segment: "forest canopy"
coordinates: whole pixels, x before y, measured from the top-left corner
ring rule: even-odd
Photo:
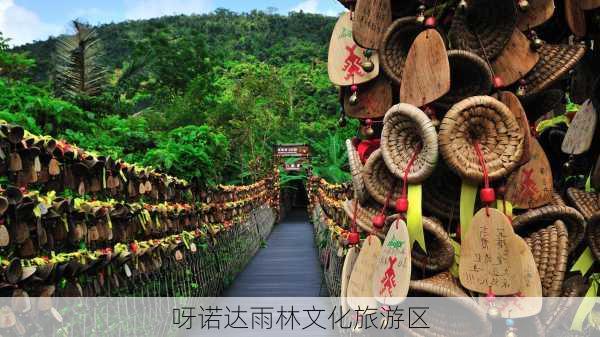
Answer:
[[[287,16],[256,11],[240,14],[221,9],[207,15],[173,16],[92,27],[74,20],[72,35],[53,38],[10,49],[5,38],[0,37],[0,119],[21,124],[32,132],[61,138],[93,151],[154,167],[181,178],[197,178],[207,184],[247,182],[263,175],[272,168],[272,145],[283,142],[312,144],[314,169],[330,181],[339,182],[349,179],[342,142],[353,135],[353,127],[339,128],[338,123],[339,113],[337,89],[330,84],[327,75],[327,44],[336,19],[315,14],[291,13]],[[91,73],[95,76],[75,76]]]

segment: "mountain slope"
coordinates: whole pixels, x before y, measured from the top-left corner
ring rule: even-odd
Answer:
[[[241,60],[250,57],[278,66],[287,62],[296,61],[308,63],[315,59],[325,60],[327,55],[327,47],[331,32],[335,23],[335,18],[315,14],[299,13],[292,13],[288,16],[270,14],[260,11],[239,14],[225,9],[219,9],[210,14],[169,16],[153,19],[106,24],[99,26],[99,36],[104,42],[106,50],[105,64],[112,68],[119,67],[131,56],[135,44],[143,41],[145,37],[158,32],[167,34],[174,39],[188,35],[204,35],[211,55],[216,56],[222,60]],[[48,79],[52,72],[52,55],[55,49],[56,37],[43,41],[39,41],[15,48],[15,51],[26,52],[38,62],[33,79],[40,81]]]

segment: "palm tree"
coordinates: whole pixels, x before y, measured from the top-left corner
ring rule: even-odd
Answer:
[[[57,40],[56,55],[57,60],[56,67],[56,86],[57,92],[60,96],[75,98],[83,96],[98,96],[102,91],[107,82],[106,77],[106,68],[101,64],[100,59],[104,53],[104,49],[98,36],[97,29],[81,22],[74,20],[72,23],[74,30],[74,35],[64,36]]]

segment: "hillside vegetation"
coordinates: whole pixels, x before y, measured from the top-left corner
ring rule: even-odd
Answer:
[[[241,182],[251,180],[270,170],[272,145],[279,142],[307,142],[315,147],[314,166],[319,173],[334,181],[347,180],[342,140],[352,136],[352,127],[338,128],[338,94],[327,78],[327,46],[336,19],[313,14],[291,13],[288,17],[256,11],[243,15],[219,9],[209,15],[174,16],[89,27],[73,37],[53,38],[9,50],[4,38],[0,47],[0,119],[23,124],[33,132],[61,137],[82,147],[158,168],[182,178],[196,178],[208,184]],[[79,58],[94,61],[101,79],[87,80],[100,92],[85,90],[65,90],[69,77],[77,66]],[[87,37],[91,52],[78,54],[63,47],[80,44]],[[92,30],[94,36],[84,36]]]

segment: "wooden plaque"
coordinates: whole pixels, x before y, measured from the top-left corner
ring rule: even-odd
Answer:
[[[398,219],[392,223],[387,234],[380,254],[378,258],[372,282],[373,295],[379,303],[387,305],[398,305],[406,298],[409,288],[411,273],[411,257],[410,242],[406,223],[402,220]]]
[[[337,85],[344,86],[348,86],[367,82],[377,77],[379,73],[379,60],[376,52],[374,52],[370,59],[374,65],[373,70],[369,72],[365,71],[362,67],[363,62],[369,59],[364,55],[365,49],[360,47],[354,42],[352,30],[352,24],[349,11],[340,17],[334,28],[330,41],[328,57],[328,73],[331,82]]]
[[[587,28],[586,24],[585,13],[580,4],[579,0],[564,0],[565,12],[565,17],[568,25],[573,34],[579,37],[584,37],[586,34]]]
[[[5,225],[1,224],[0,225],[0,247],[5,247],[9,245],[10,241],[10,236],[8,231]]]
[[[512,296],[502,297],[496,297],[494,303],[499,312],[501,317],[514,319],[528,317],[536,315],[541,311],[543,302],[542,293],[542,285],[538,270],[532,253],[526,242],[520,237],[516,237],[515,242],[519,248],[517,256],[520,260],[522,269],[522,275],[523,279],[521,281],[522,287],[520,291]],[[489,303],[485,296],[480,296],[479,301],[480,305],[487,311],[489,307]]]
[[[364,309],[368,306],[374,309],[376,302],[372,295],[372,280],[375,270],[376,263],[382,248],[380,239],[376,235],[371,235],[364,240],[362,248],[355,263],[349,282],[347,293],[347,303],[352,310]]]
[[[413,43],[408,53],[403,72],[400,90],[400,102],[404,103],[408,103],[418,107],[421,107],[436,100],[446,94],[450,89],[450,69],[448,57],[444,42],[440,34],[434,29],[427,29],[419,34]]]
[[[552,173],[549,161],[543,149],[535,138],[531,137],[529,148],[530,160],[524,165],[520,167],[508,177],[506,185],[506,200],[510,201],[515,208],[523,209],[536,208],[547,204],[552,201],[553,185]]]
[[[492,65],[495,75],[500,76],[507,87],[516,82],[527,74],[536,64],[539,60],[539,54],[532,49],[530,41],[519,29],[515,28],[511,37],[506,46],[497,58],[493,61]]]
[[[529,7],[526,11],[519,10],[518,15],[517,26],[520,30],[525,31],[532,29],[544,23],[552,17],[554,13],[555,9],[554,0],[529,0]]]
[[[588,99],[581,105],[579,110],[575,115],[570,124],[562,143],[561,150],[566,154],[579,155],[589,150],[593,140],[598,120],[598,115],[590,99]]]
[[[341,277],[341,292],[340,292],[342,312],[348,311],[348,305],[346,300],[348,285],[353,267],[354,267],[356,260],[358,256],[358,247],[351,247],[348,251],[344,260]]]
[[[353,17],[353,36],[356,43],[362,47],[378,50],[382,38],[388,27],[392,23],[391,0],[357,0]]]
[[[524,149],[522,158],[519,162],[519,166],[526,163],[530,160],[530,156],[529,149],[531,140],[531,135],[529,123],[524,109],[516,95],[511,92],[507,91],[503,91],[498,94],[498,99],[508,107],[511,111],[515,117],[518,123],[522,133],[524,137],[523,149]]]
[[[359,84],[357,93],[358,99],[358,103],[354,105],[349,104],[349,99],[352,94],[349,86],[344,88],[344,110],[349,117],[364,119],[369,118],[380,118],[384,116],[387,111],[392,105],[392,88],[390,83],[387,78],[381,76],[374,80],[360,85]]]
[[[600,0],[579,0],[580,2],[580,8],[584,10],[591,10],[600,7]]]
[[[515,240],[516,236],[508,219],[503,213],[493,208],[483,208],[474,215],[469,229],[461,244],[461,258],[459,266],[459,275],[462,285],[468,289],[481,293],[486,294],[491,290],[495,295],[509,295],[516,294],[521,289],[522,269],[520,259],[515,259],[515,255],[518,250],[518,244]]]

